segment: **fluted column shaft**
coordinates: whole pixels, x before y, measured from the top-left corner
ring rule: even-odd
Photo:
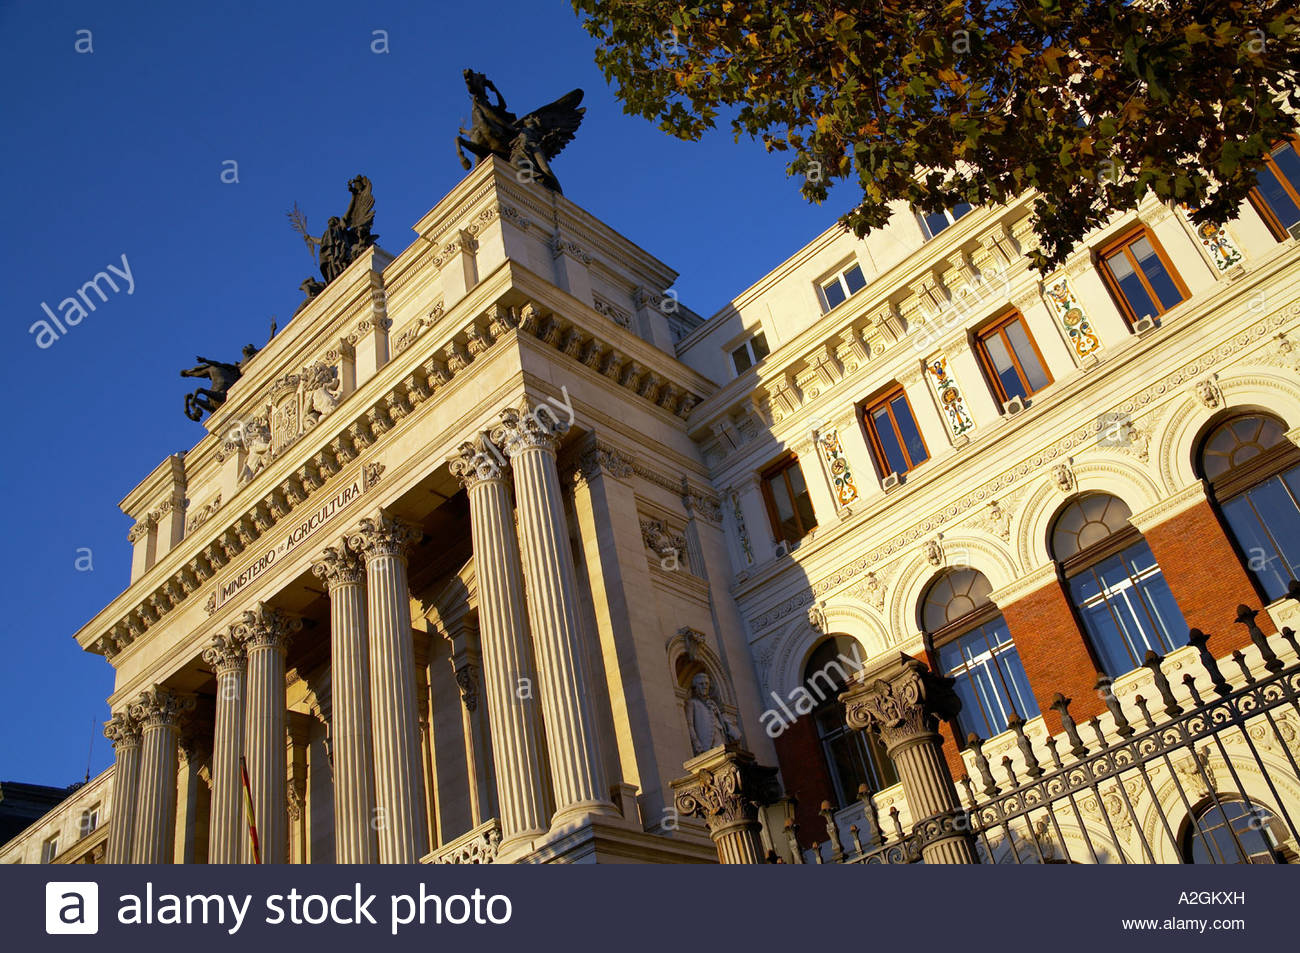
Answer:
[[[256,609],[245,613],[237,629],[245,644],[247,655],[247,699],[245,715],[244,750],[262,864],[282,864],[287,862],[287,776],[285,658],[293,631],[302,626],[299,620],[290,620],[275,610],[260,604]],[[245,837],[242,856],[248,861],[252,861],[251,844]]]
[[[172,863],[174,859],[178,764],[177,748],[179,721],[183,712],[194,707],[193,699],[155,685],[143,692],[131,707],[131,715],[141,726],[140,761],[135,824],[131,857],[133,863],[148,864]]]
[[[213,643],[204,653],[204,659],[215,668],[217,689],[212,756],[212,789],[209,837],[209,863],[234,864],[244,860],[244,844],[247,838],[241,787],[240,758],[243,751],[247,663],[244,645],[232,634],[223,634],[214,638]]]
[[[618,814],[610,800],[602,770],[595,722],[588,695],[592,683],[587,673],[578,618],[577,579],[566,524],[556,462],[556,438],[568,428],[548,407],[502,411],[502,425],[492,433],[510,459],[516,493],[520,544],[524,552],[528,612],[533,639],[556,810],[553,827],[587,814]]]
[[[522,571],[513,514],[505,475],[481,442],[462,444],[460,455],[450,460],[452,471],[466,487],[469,500],[479,607],[480,643],[497,789],[498,811],[502,829],[501,852],[547,831],[549,817],[537,698],[533,689],[536,677],[526,618]]]
[[[415,863],[429,849],[427,817],[423,804],[422,764],[420,756],[406,551],[418,537],[418,532],[382,513],[361,521],[361,529],[349,539],[349,545],[365,555],[369,614],[369,666],[376,805],[379,859],[381,863]]]
[[[105,724],[104,734],[113,744],[115,751],[115,763],[113,785],[113,806],[109,821],[110,826],[106,845],[105,862],[111,864],[130,863],[137,802],[140,747],[140,733],[138,724],[133,721],[127,712],[116,714]]]
[[[366,610],[365,565],[355,552],[342,542],[327,549],[313,570],[328,586],[331,610],[331,736],[333,744],[333,787],[335,852],[337,863],[375,863],[379,857],[375,809],[376,805]]]

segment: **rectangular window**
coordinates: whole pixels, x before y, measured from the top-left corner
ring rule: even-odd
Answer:
[[[978,356],[1001,403],[1005,403],[1015,397],[1025,398],[1041,390],[1051,383],[1052,379],[1022,315],[1014,310],[978,332]]]
[[[768,355],[769,351],[763,332],[759,332],[731,351],[731,356],[737,377]]]
[[[55,858],[58,854],[58,834],[46,840],[42,846],[41,859],[41,863],[46,864],[52,863]]]
[[[951,209],[921,215],[922,226],[927,239],[933,238],[973,209],[969,203],[960,202]]]
[[[854,264],[839,274],[821,284],[819,288],[824,310],[828,312],[836,307],[865,286],[866,282],[860,265]]]
[[[1251,196],[1253,203],[1277,238],[1282,240],[1300,225],[1300,156],[1297,152],[1295,140],[1278,144],[1265,159],[1265,165],[1258,172],[1255,192]]]
[[[83,812],[80,824],[80,837],[86,837],[96,829],[98,825],[98,821],[99,805],[95,805]]]
[[[762,486],[774,537],[792,543],[797,542],[817,526],[812,505],[797,457],[790,456],[777,463],[762,474]]]
[[[1146,317],[1156,318],[1184,300],[1189,293],[1153,234],[1144,227],[1138,227],[1099,252],[1102,274],[1113,296],[1130,325]]]
[[[867,405],[863,411],[863,419],[874,458],[883,477],[892,474],[903,475],[928,460],[928,453],[904,391],[900,385]]]

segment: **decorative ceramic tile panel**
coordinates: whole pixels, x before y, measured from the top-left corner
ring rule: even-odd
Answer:
[[[824,460],[827,466],[838,505],[843,506],[847,505],[857,498],[858,494],[848,460],[844,454],[837,430],[831,429],[819,433],[817,442]]]
[[[1244,255],[1231,238],[1224,227],[1213,223],[1195,226],[1198,241],[1218,272],[1224,272],[1244,260]]]
[[[928,359],[925,366],[927,376],[937,396],[949,428],[954,437],[960,436],[973,429],[975,425],[969,413],[959,386],[949,373],[946,358],[941,355]]]
[[[1087,316],[1079,302],[1068,279],[1063,277],[1045,286],[1044,292],[1076,356],[1080,358],[1086,357],[1101,347],[1101,342],[1094,332]]]

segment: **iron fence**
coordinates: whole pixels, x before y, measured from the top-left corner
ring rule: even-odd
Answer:
[[[1070,713],[1071,701],[1058,694],[1051,706],[1060,722],[1060,734],[1033,739],[1021,718],[1013,716],[1009,726],[1014,744],[995,769],[985,752],[986,741],[972,735],[967,742],[973,770],[959,781],[965,814],[959,821],[973,835],[981,863],[1283,863],[1300,861],[1300,764],[1300,650],[1294,630],[1284,627],[1274,641],[1288,645],[1291,657],[1285,662],[1256,623],[1256,611],[1241,606],[1236,620],[1248,630],[1255,652],[1235,651],[1218,661],[1210,649],[1210,637],[1194,628],[1188,639],[1196,654],[1183,653],[1176,665],[1185,670],[1174,688],[1162,657],[1148,651],[1144,663],[1157,699],[1134,694],[1127,709],[1106,677],[1097,682],[1108,714],[1078,724]],[[831,804],[822,804],[828,836],[810,852],[814,863],[915,863],[921,861],[920,836],[905,829],[897,806],[882,820],[870,792],[862,790],[863,830],[850,825],[846,844]],[[805,862],[791,821],[784,832],[796,862]]]

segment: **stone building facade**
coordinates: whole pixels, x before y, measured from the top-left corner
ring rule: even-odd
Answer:
[[[1300,521],[1300,397],[1300,251],[1263,197],[1220,228],[1195,229],[1184,211],[1150,203],[1089,236],[1058,272],[1042,277],[1026,263],[1030,201],[920,218],[906,209],[864,241],[832,227],[706,321],[678,302],[668,266],[575,205],[494,160],[481,164],[415,225],[416,239],[396,257],[374,247],[325,288],[254,358],[193,449],[166,458],[121,504],[133,520],[131,585],[76,635],[114,667],[113,768],[91,784],[113,785],[104,851],[108,862],[249,862],[244,765],[263,862],[693,862],[821,859],[822,831],[877,830],[893,809],[900,828],[961,806],[923,793],[918,778],[975,776],[978,756],[1022,767],[1057,728],[1057,692],[1102,735],[1123,728],[1111,710],[1159,687],[1142,654],[1150,648],[1174,671],[1197,656],[1188,631],[1212,633],[1215,658],[1240,650],[1242,672],[1274,671],[1251,630],[1233,623],[1239,603],[1259,607],[1259,637],[1291,666],[1297,658],[1280,631],[1296,624],[1300,604],[1284,595],[1300,558],[1284,531]],[[913,750],[853,699],[877,685],[941,676],[964,704],[927,712],[935,744]],[[1296,712],[1282,712],[1271,777],[1245,778],[1250,804],[1276,818],[1300,808]],[[1108,830],[1111,852],[1132,853],[1099,792],[1076,826]],[[974,859],[952,836],[927,843],[927,861]],[[0,853],[28,861],[35,826]],[[1184,810],[1154,786],[1149,808],[1164,816]],[[1284,826],[1274,825],[1277,857],[1296,850]]]

